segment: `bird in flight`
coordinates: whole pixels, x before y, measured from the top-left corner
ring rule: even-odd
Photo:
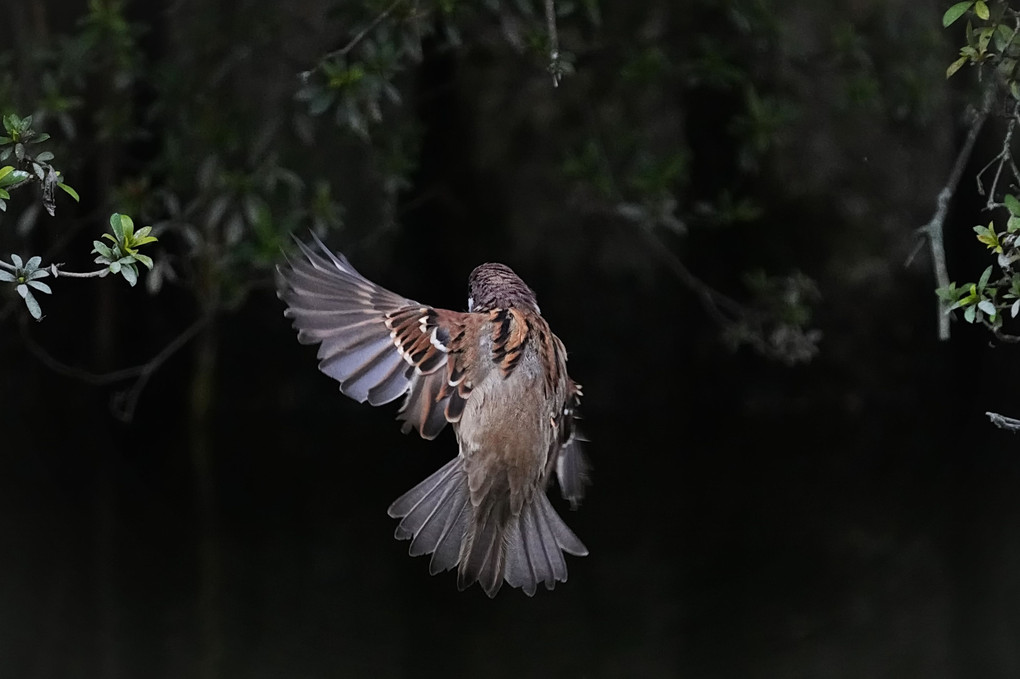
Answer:
[[[506,265],[491,263],[479,265],[470,275],[467,313],[427,306],[389,291],[360,275],[343,255],[332,252],[316,237],[317,249],[298,241],[301,254],[280,267],[279,294],[303,344],[318,344],[319,370],[340,382],[340,391],[352,399],[377,406],[405,397],[398,414],[404,433],[414,430],[426,439],[434,439],[449,422],[454,428],[459,446],[458,456],[392,503],[387,513],[399,521],[394,537],[409,540],[411,556],[431,554],[429,569],[432,575],[456,567],[461,591],[477,581],[489,597],[495,596],[504,581],[532,596],[541,582],[548,590],[567,579],[566,553],[584,557],[588,550],[554,510],[545,490],[555,474],[563,497],[576,509],[583,495],[588,473],[576,426],[581,387],[566,374],[566,348],[542,317],[533,291]]]

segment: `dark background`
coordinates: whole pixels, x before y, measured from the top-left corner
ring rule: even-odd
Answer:
[[[426,41],[424,59],[402,74],[403,114],[421,126],[420,150],[390,227],[374,224],[382,197],[358,187],[362,163],[338,129],[322,126],[319,146],[288,142],[303,155],[307,176],[336,174],[347,211],[346,224],[328,239],[371,279],[426,304],[463,309],[467,273],[482,260],[510,263],[536,291],[544,314],[570,351],[570,372],[581,384],[594,485],[579,512],[556,505],[592,553],[569,561],[570,581],[531,599],[506,588],[491,602],[477,587],[459,594],[452,575],[427,576],[427,560],[409,558],[384,510],[391,501],[449,459],[457,446],[450,431],[430,443],[399,434],[394,405],[374,410],[348,401],[315,367],[314,351],[297,344],[264,268],[251,274],[254,288],[152,375],[129,424],[111,416],[111,401],[127,387],[86,384],[50,369],[32,346],[83,370],[106,371],[148,359],[202,312],[202,300],[182,282],[153,297],[113,280],[55,283],[43,323],[24,322],[18,299],[8,297],[0,341],[0,676],[33,678],[232,677],[1020,677],[1020,464],[1015,437],[992,428],[983,412],[1019,413],[1014,352],[977,328],[955,322],[952,342],[939,343],[927,250],[906,268],[915,229],[929,219],[962,135],[966,82],[954,94],[942,78],[959,36],[941,30],[939,3],[767,3],[775,24],[766,72],[748,72],[799,109],[755,173],[740,166],[732,124],[740,90],[647,83],[654,100],[625,124],[690,150],[690,181],[680,211],[727,189],[754,196],[764,208],[754,223],[663,234],[660,243],[711,284],[740,296],[740,273],[755,267],[805,271],[821,290],[813,321],[824,335],[814,361],[790,366],[726,346],[710,316],[635,226],[586,205],[559,177],[562,154],[587,116],[611,107],[624,53],[656,40],[681,64],[685,44],[722,45],[744,66],[754,61],[755,30],[736,31],[739,3],[692,3],[688,9],[650,0],[603,8],[602,28],[588,34],[573,76],[554,91],[540,61],[526,59],[487,33],[458,52]],[[313,21],[329,3],[298,3],[291,11],[307,22],[258,39],[277,70],[240,66],[237,89],[264,92],[266,100],[245,99],[252,116],[295,115],[293,74],[347,39],[350,25]],[[83,3],[47,2],[44,24],[22,4],[4,29],[9,103],[29,113],[31,83],[15,76],[30,36],[46,44],[78,29]],[[186,72],[197,56],[171,50],[189,12],[195,4],[129,5],[147,61]],[[3,254],[66,244],[53,258],[83,270],[101,218],[65,242],[44,224],[27,235],[14,229],[15,202],[0,228]],[[974,279],[986,264],[969,228],[982,220],[968,179],[948,224],[951,273]],[[89,209],[121,209],[92,173],[104,150],[81,143],[75,184]],[[158,162],[165,119],[145,141],[118,144],[116,175],[129,178]],[[220,44],[230,45],[264,3],[216,3]],[[988,127],[972,164],[978,169],[993,155],[1002,127]],[[831,51],[837,27],[856,36],[849,61]],[[921,92],[905,113],[898,108],[908,74]],[[212,106],[230,106],[231,91],[199,90]],[[185,247],[168,234],[165,257],[184,259]],[[80,140],[100,128],[80,109]],[[142,87],[130,96],[145,101],[165,96]],[[854,87],[870,87],[870,98],[843,96]]]

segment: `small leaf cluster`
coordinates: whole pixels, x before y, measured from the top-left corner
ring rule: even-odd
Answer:
[[[461,46],[464,34],[482,33],[486,24],[498,22],[501,35],[515,51],[531,54],[543,63],[555,83],[574,72],[574,55],[561,47],[553,51],[544,7],[540,3],[493,0],[471,3],[460,0],[393,0],[389,2],[372,0],[362,3],[350,3],[343,18],[349,24],[360,28],[346,45],[324,56],[315,67],[300,74],[301,86],[295,97],[307,103],[309,115],[319,116],[331,110],[336,124],[367,140],[372,126],[382,121],[385,107],[400,104],[402,97],[397,75],[409,65],[423,60],[423,41],[432,38],[440,49]],[[593,25],[601,22],[596,0],[583,0],[579,3],[561,1],[556,8],[559,19],[583,13]]]
[[[992,283],[991,278],[993,266],[989,265],[976,283],[966,283],[961,286],[952,281],[948,287],[940,288],[935,293],[948,304],[947,313],[963,308],[965,321],[969,323],[983,323],[988,322],[997,327],[1001,327],[1002,319],[996,300],[999,293],[999,281]]]
[[[50,275],[50,270],[40,268],[41,257],[37,256],[31,257],[26,263],[19,255],[11,254],[11,261],[13,265],[13,270],[0,268],[0,281],[15,284],[17,293],[22,297],[32,317],[39,321],[42,317],[42,309],[33,294],[33,290],[46,294],[52,294],[51,288],[39,280]]]
[[[994,221],[974,227],[977,240],[986,246],[997,260],[986,268],[977,282],[958,284],[952,281],[949,286],[939,288],[935,293],[946,303],[946,312],[951,313],[962,308],[965,322],[986,324],[997,330],[1002,328],[1004,321],[1004,312],[1008,311],[1010,318],[1016,318],[1020,313],[1020,273],[1013,272],[1013,263],[1020,260],[1020,250],[1018,240],[1020,236],[1020,199],[1008,193],[1004,198],[1002,206],[1006,208],[1009,214],[1004,231],[997,231]],[[1002,274],[997,278],[992,278],[996,265]]]
[[[945,77],[950,78],[966,64],[981,66],[987,63],[994,68],[1003,85],[1015,99],[1020,100],[1020,84],[1017,80],[1017,64],[1020,59],[1020,14],[1004,2],[989,3],[982,0],[955,3],[943,14],[943,26],[948,27],[965,15],[971,15],[973,19],[968,19],[965,32],[966,44],[960,48],[958,58],[949,65]]]
[[[49,134],[36,132],[32,127],[32,115],[22,118],[13,113],[9,113],[1,117],[5,134],[0,136],[0,162],[6,162],[13,156],[17,165],[5,165],[0,168],[0,211],[6,211],[6,201],[10,199],[10,191],[34,180],[39,182],[42,188],[42,203],[51,217],[55,211],[55,189],[59,187],[78,202],[80,197],[73,188],[60,180],[60,172],[51,165],[54,155],[48,151],[43,151],[36,154],[32,154],[32,146],[50,139]]]
[[[357,59],[349,58],[346,54],[324,59],[315,70],[301,74],[302,86],[296,95],[297,100],[308,101],[309,113],[314,116],[320,116],[333,106],[335,123],[366,140],[369,136],[370,126],[382,121],[384,104],[398,105],[401,101],[400,92],[393,82],[396,75],[402,68],[401,54],[394,43],[387,41],[366,40],[362,45]]]
[[[137,248],[149,243],[154,242],[158,239],[150,235],[151,227],[147,226],[135,232],[132,218],[115,212],[110,218],[111,233],[103,234],[103,238],[109,239],[113,245],[107,245],[99,240],[93,241],[94,248],[92,252],[98,255],[94,262],[107,266],[106,272],[122,275],[132,287],[137,284],[138,274],[137,264],[141,264],[151,270],[153,266],[153,259],[140,253]]]

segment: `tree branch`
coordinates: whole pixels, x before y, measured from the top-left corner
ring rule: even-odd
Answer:
[[[1015,433],[1020,432],[1020,420],[989,411],[985,413],[986,415],[995,426],[1001,429]]]
[[[170,358],[187,344],[211,319],[212,315],[206,315],[199,318],[186,328],[153,357],[143,364],[104,373],[96,373],[66,364],[50,354],[28,334],[26,321],[21,323],[21,334],[26,347],[47,368],[58,374],[98,386],[108,385],[132,379],[134,383],[127,389],[117,393],[111,403],[111,410],[114,416],[121,421],[130,422],[133,418],[139,398],[152,375]]]
[[[955,161],[947,182],[938,195],[936,211],[931,220],[919,229],[919,233],[927,236],[938,288],[946,287],[950,284],[943,237],[944,224],[950,201],[959,186],[964,170],[969,160],[979,133],[990,112],[996,93],[996,83],[992,82],[987,87],[984,94],[981,108],[976,114],[971,124],[965,141]],[[939,340],[949,340],[950,332],[948,309],[948,303],[940,299],[937,303]]]
[[[395,0],[361,30],[343,47],[328,53],[323,57],[323,61],[346,55],[358,44],[387,17],[396,9],[403,0]]]
[[[703,309],[718,323],[724,327],[748,315],[748,310],[740,303],[717,290],[694,275],[678,256],[649,229],[640,226],[637,230],[643,234],[646,240],[658,256],[673,272],[687,288],[696,294],[701,301]]]
[[[78,278],[93,278],[102,277],[110,273],[109,269],[105,268],[88,272],[79,272],[65,271],[60,268],[65,265],[62,263],[54,263],[45,268],[55,278],[61,277]],[[0,268],[13,272],[17,269],[13,264],[0,260]]]
[[[552,75],[554,87],[558,87],[559,82],[561,75],[559,64],[559,45],[556,21],[555,3],[554,0],[545,0],[545,9],[550,52],[550,60],[549,69]]]

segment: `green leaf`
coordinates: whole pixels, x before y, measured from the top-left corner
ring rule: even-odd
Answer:
[[[121,238],[124,243],[130,243],[134,232],[133,221],[128,215],[120,215],[120,221],[122,234]]]
[[[125,264],[121,270],[124,277],[133,288],[137,284],[138,274],[136,267],[132,264]]]
[[[42,313],[40,305],[32,294],[27,285],[19,285],[17,289],[19,293],[23,298],[28,309],[33,318],[39,321],[42,317]]]
[[[970,9],[974,2],[958,2],[950,7],[943,16],[942,21],[943,27],[947,27],[957,20]]]
[[[947,311],[952,311],[958,308],[964,307],[972,304],[974,297],[968,296],[960,299],[950,306]]]
[[[986,287],[990,279],[992,271],[992,267],[990,264],[984,271],[981,276],[977,285],[977,287],[982,289]]]
[[[152,269],[154,264],[152,259],[148,256],[135,253],[137,254],[132,255],[134,259],[145,266],[150,270]]]
[[[1011,315],[1014,319],[1020,311],[1020,299],[1018,299],[1011,305]]]
[[[14,170],[4,174],[0,179],[0,187],[6,187],[16,185],[30,178],[31,176],[27,171],[19,170]]]
[[[983,0],[977,0],[974,5],[975,14],[981,19],[987,21],[990,17],[989,10],[985,1]]]
[[[80,198],[78,192],[70,186],[62,182],[58,182],[57,186],[63,190],[72,198],[77,202],[80,202]]]
[[[29,280],[27,283],[28,286],[46,294],[52,294],[51,288],[45,283],[35,280]]]
[[[110,218],[109,222],[114,236],[114,241],[121,244],[124,240],[122,224],[122,216],[118,213],[113,213]]]
[[[37,154],[35,160],[40,163],[50,161],[54,159],[54,154],[48,151]]]
[[[977,308],[974,306],[970,306],[965,309],[964,316],[965,320],[969,323],[974,323],[975,321]]]
[[[983,300],[978,303],[977,307],[988,315],[993,318],[996,316],[997,310],[993,303],[989,300]]]
[[[110,260],[114,259],[114,255],[110,247],[99,240],[93,241],[94,246],[93,253],[96,253],[107,260]]]
[[[948,302],[951,302],[956,300],[958,290],[955,285],[955,282],[951,282],[949,286],[940,287],[935,290],[936,295],[941,299]]]
[[[1002,249],[997,235],[994,229],[994,223],[990,222],[987,227],[979,225],[974,227],[974,230],[977,234],[977,239],[989,248],[1001,253]]]
[[[968,57],[962,56],[955,61],[950,64],[946,71],[945,78],[947,79],[953,76],[962,66],[968,62]]]
[[[1020,215],[1020,200],[1011,194],[1006,194],[1004,197],[1004,204],[1012,215]]]

